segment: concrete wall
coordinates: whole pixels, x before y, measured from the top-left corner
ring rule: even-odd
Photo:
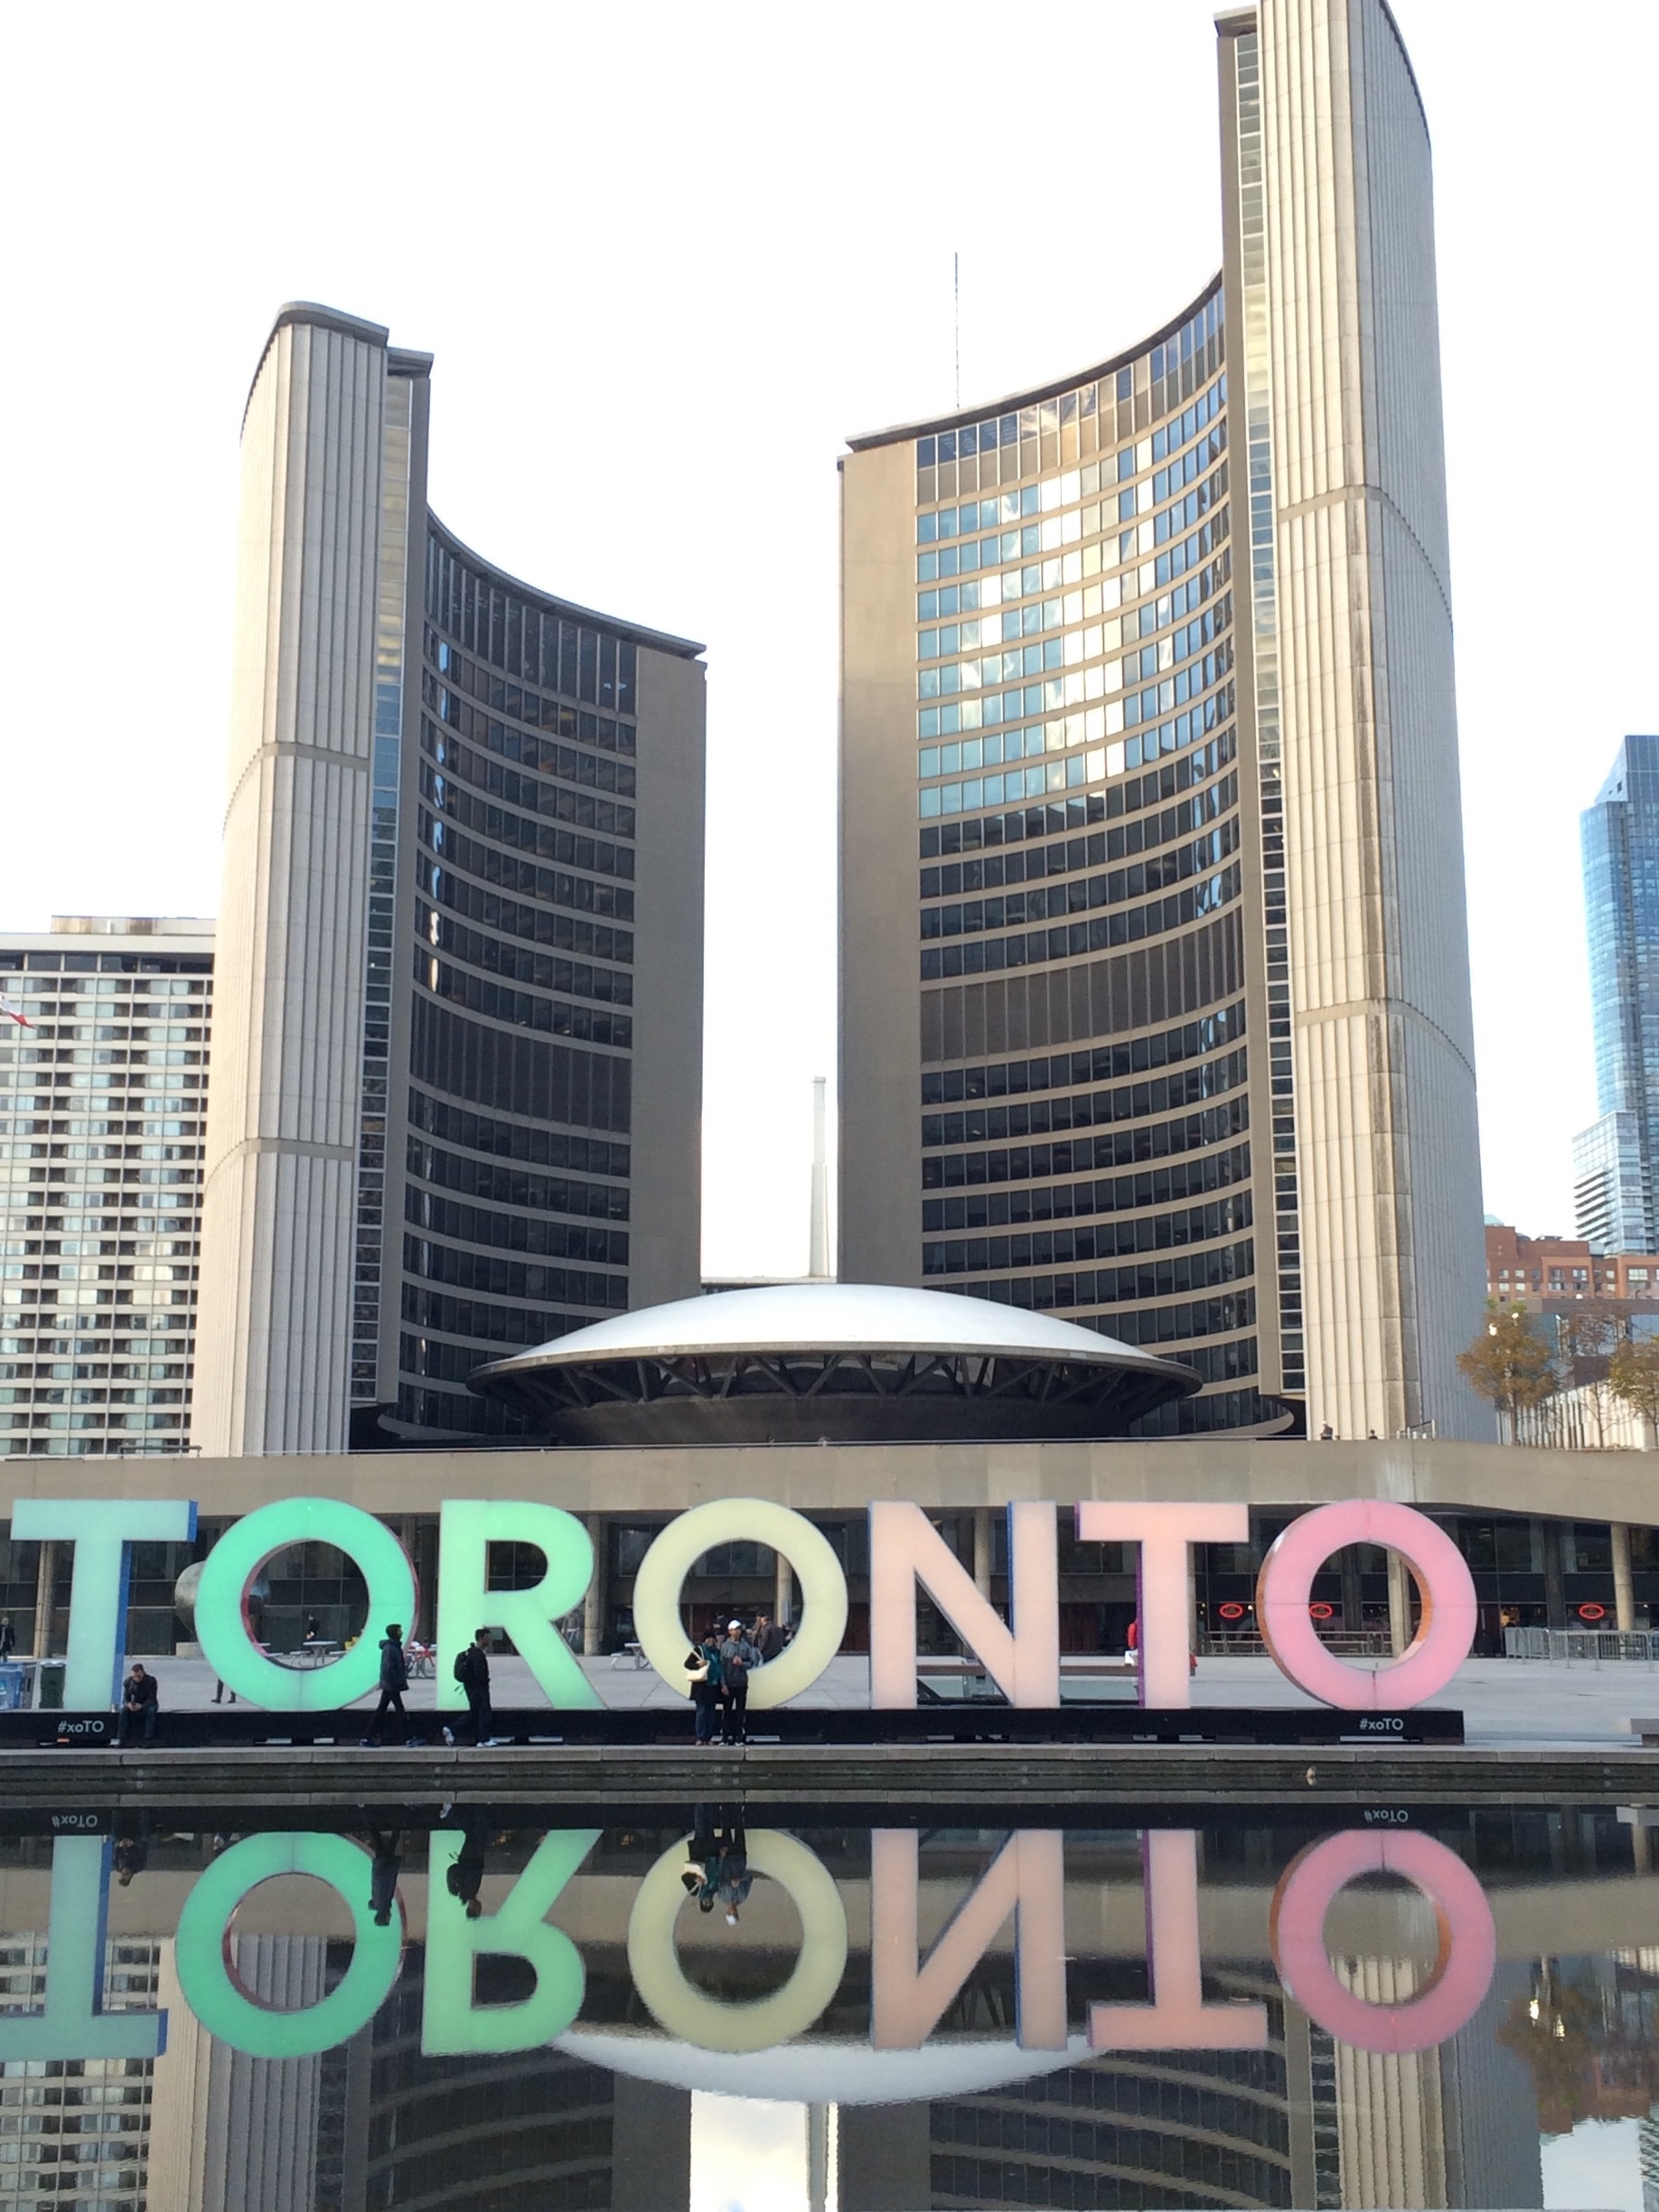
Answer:
[[[279,319],[254,383],[245,426],[230,758],[192,1439],[208,1453],[341,1449],[346,1434],[362,1016],[369,798],[386,332],[320,311],[293,310]]]
[[[700,1287],[706,670],[702,663],[642,645],[639,651],[634,984],[628,1290],[633,1308],[698,1295]]]
[[[1443,1434],[1476,1434],[1485,1418],[1455,1372],[1455,1354],[1479,1326],[1483,1298],[1479,1175],[1458,792],[1429,138],[1407,60],[1380,0],[1264,0],[1260,14],[1264,103],[1268,293],[1289,892],[1310,1426],[1382,1434],[1431,1418]]]

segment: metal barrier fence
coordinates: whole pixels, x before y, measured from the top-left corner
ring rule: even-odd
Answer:
[[[1659,1660],[1659,1630],[1629,1631],[1551,1628],[1534,1626],[1509,1626],[1504,1630],[1505,1658],[1574,1663],[1645,1663],[1651,1665]]]
[[[1322,1626],[1318,1631],[1321,1643],[1331,1652],[1344,1657],[1392,1657],[1392,1645],[1387,1629],[1343,1630]],[[1251,1656],[1264,1654],[1265,1645],[1258,1630],[1221,1630],[1200,1628],[1197,1648],[1200,1656]]]

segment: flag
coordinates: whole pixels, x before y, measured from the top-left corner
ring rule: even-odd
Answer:
[[[20,1026],[30,1027],[35,1026],[27,1020],[18,1005],[4,992],[0,990],[0,1014],[8,1017]]]

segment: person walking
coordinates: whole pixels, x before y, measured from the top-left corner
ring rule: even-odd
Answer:
[[[470,1740],[475,1748],[492,1740],[494,1724],[491,1695],[489,1659],[491,1631],[483,1626],[476,1630],[473,1642],[456,1656],[454,1664],[454,1677],[463,1687],[468,1707]],[[454,1743],[453,1733],[446,1727],[444,1731],[445,1742]]]
[[[694,1739],[697,1748],[714,1744],[718,1733],[718,1711],[721,1686],[721,1659],[716,1632],[712,1629],[701,1643],[689,1647],[684,1664],[694,1708]]]
[[[788,1639],[783,1626],[763,1613],[757,1618],[753,1639],[764,1663],[770,1663],[779,1656],[785,1647]]]
[[[734,1618],[727,1623],[727,1633],[719,1648],[724,1712],[723,1740],[728,1747],[744,1743],[746,1734],[746,1711],[750,1669],[761,1664],[761,1654],[744,1631],[741,1622]]]
[[[156,1679],[146,1672],[141,1662],[136,1661],[123,1684],[121,1710],[117,1730],[117,1748],[124,1748],[131,1732],[141,1732],[144,1742],[152,1741],[155,1736],[158,1715],[158,1684]]]
[[[8,1615],[0,1620],[0,1663],[10,1662],[15,1648],[15,1633],[12,1618]]]
[[[397,1902],[398,1888],[402,1869],[399,1832],[385,1832],[371,1829],[368,1833],[372,1857],[370,1881],[370,1907],[376,1926],[388,1926]]]
[[[402,1638],[401,1624],[390,1624],[380,1645],[380,1701],[371,1720],[370,1730],[361,1741],[362,1747],[379,1747],[379,1729],[380,1720],[389,1711],[394,1711],[406,1724],[408,1717],[402,1698],[408,1683],[408,1664]]]

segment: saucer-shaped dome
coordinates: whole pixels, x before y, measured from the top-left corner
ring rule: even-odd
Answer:
[[[608,1319],[480,1369],[469,1381],[475,1392],[510,1403],[553,1440],[586,1444],[643,1444],[1002,1439],[1119,1436],[1138,1417],[1201,1387],[1193,1371],[1070,1322],[961,1295],[882,1285],[816,1282],[761,1287],[670,1303]]]

